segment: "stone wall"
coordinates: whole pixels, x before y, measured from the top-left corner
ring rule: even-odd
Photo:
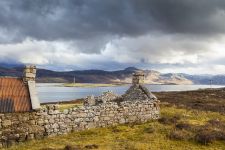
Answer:
[[[158,104],[158,101],[146,100],[143,101],[137,100],[135,101],[128,101],[116,102],[110,101],[96,105],[85,105],[85,106],[67,109],[62,112],[59,111],[57,105],[50,105],[36,112],[18,113],[14,113],[0,114],[0,147],[7,147],[17,143],[32,139],[39,139],[45,137],[58,135],[68,133],[72,131],[78,131],[92,128],[101,127],[111,126],[119,124],[129,123],[136,122],[145,122],[151,119],[156,119],[159,117],[160,111]]]

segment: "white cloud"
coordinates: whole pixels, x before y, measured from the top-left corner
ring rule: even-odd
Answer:
[[[86,52],[85,45],[81,46],[75,41],[40,41],[28,39],[20,43],[12,44],[0,44],[0,59],[2,62],[7,61],[18,62],[28,64],[35,64],[44,67],[56,68],[60,66],[60,70],[85,69],[106,69],[111,70],[110,66],[114,65],[114,69],[121,69],[121,66],[137,66],[148,69],[153,69],[165,72],[179,72],[195,74],[225,74],[225,61],[223,61],[225,57],[224,49],[225,45],[225,37],[222,37],[217,40],[211,39],[204,40],[187,38],[176,35],[164,35],[155,33],[151,35],[145,35],[137,37],[122,37],[120,38],[116,37],[105,44],[99,52],[95,53]],[[149,68],[145,67],[149,64]]]
[[[211,49],[207,48],[210,44],[206,42],[202,41],[188,40],[185,38],[178,39],[176,35],[162,35],[158,34],[153,36],[150,35],[146,35],[135,38],[126,37],[119,39],[112,40],[106,47],[102,52],[105,55],[113,57],[114,60],[124,63],[132,63],[130,62],[136,63],[141,62],[163,64],[188,64],[186,63],[197,64],[201,59],[198,57],[204,57],[205,53],[211,53],[212,51]]]
[[[179,73],[196,74],[210,74],[214,75],[225,74],[225,65],[215,65],[211,64],[213,65],[199,65],[192,67],[171,67],[171,68],[169,67],[161,69],[157,69],[161,72],[164,73]]]

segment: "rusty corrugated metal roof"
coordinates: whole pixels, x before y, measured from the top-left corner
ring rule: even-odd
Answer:
[[[29,92],[28,85],[23,82],[22,78],[2,77],[4,78],[0,78],[0,113],[13,112],[19,112],[30,111],[32,107],[31,106],[31,101]]]

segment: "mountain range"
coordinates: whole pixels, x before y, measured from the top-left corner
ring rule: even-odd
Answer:
[[[73,82],[75,77],[76,82],[81,83],[131,83],[132,78],[132,74],[141,69],[138,69],[134,67],[130,67],[123,70],[114,71],[94,70],[90,70],[68,71],[63,71],[65,72],[59,71],[55,71],[44,69],[38,69],[37,74],[37,82],[42,83],[68,83]],[[193,75],[178,73],[168,73],[164,74],[157,71],[151,70],[143,70],[145,74],[145,83],[150,84],[207,84],[224,85],[225,83],[225,75]],[[24,67],[19,66],[13,67],[5,66],[1,66],[0,69],[0,76],[9,76],[18,77],[22,76],[23,68]]]

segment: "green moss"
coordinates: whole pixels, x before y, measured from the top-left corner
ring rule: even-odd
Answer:
[[[79,107],[83,105],[82,103],[77,103],[79,104],[61,104],[59,105],[59,109],[60,111],[64,111],[66,109],[72,108]]]

